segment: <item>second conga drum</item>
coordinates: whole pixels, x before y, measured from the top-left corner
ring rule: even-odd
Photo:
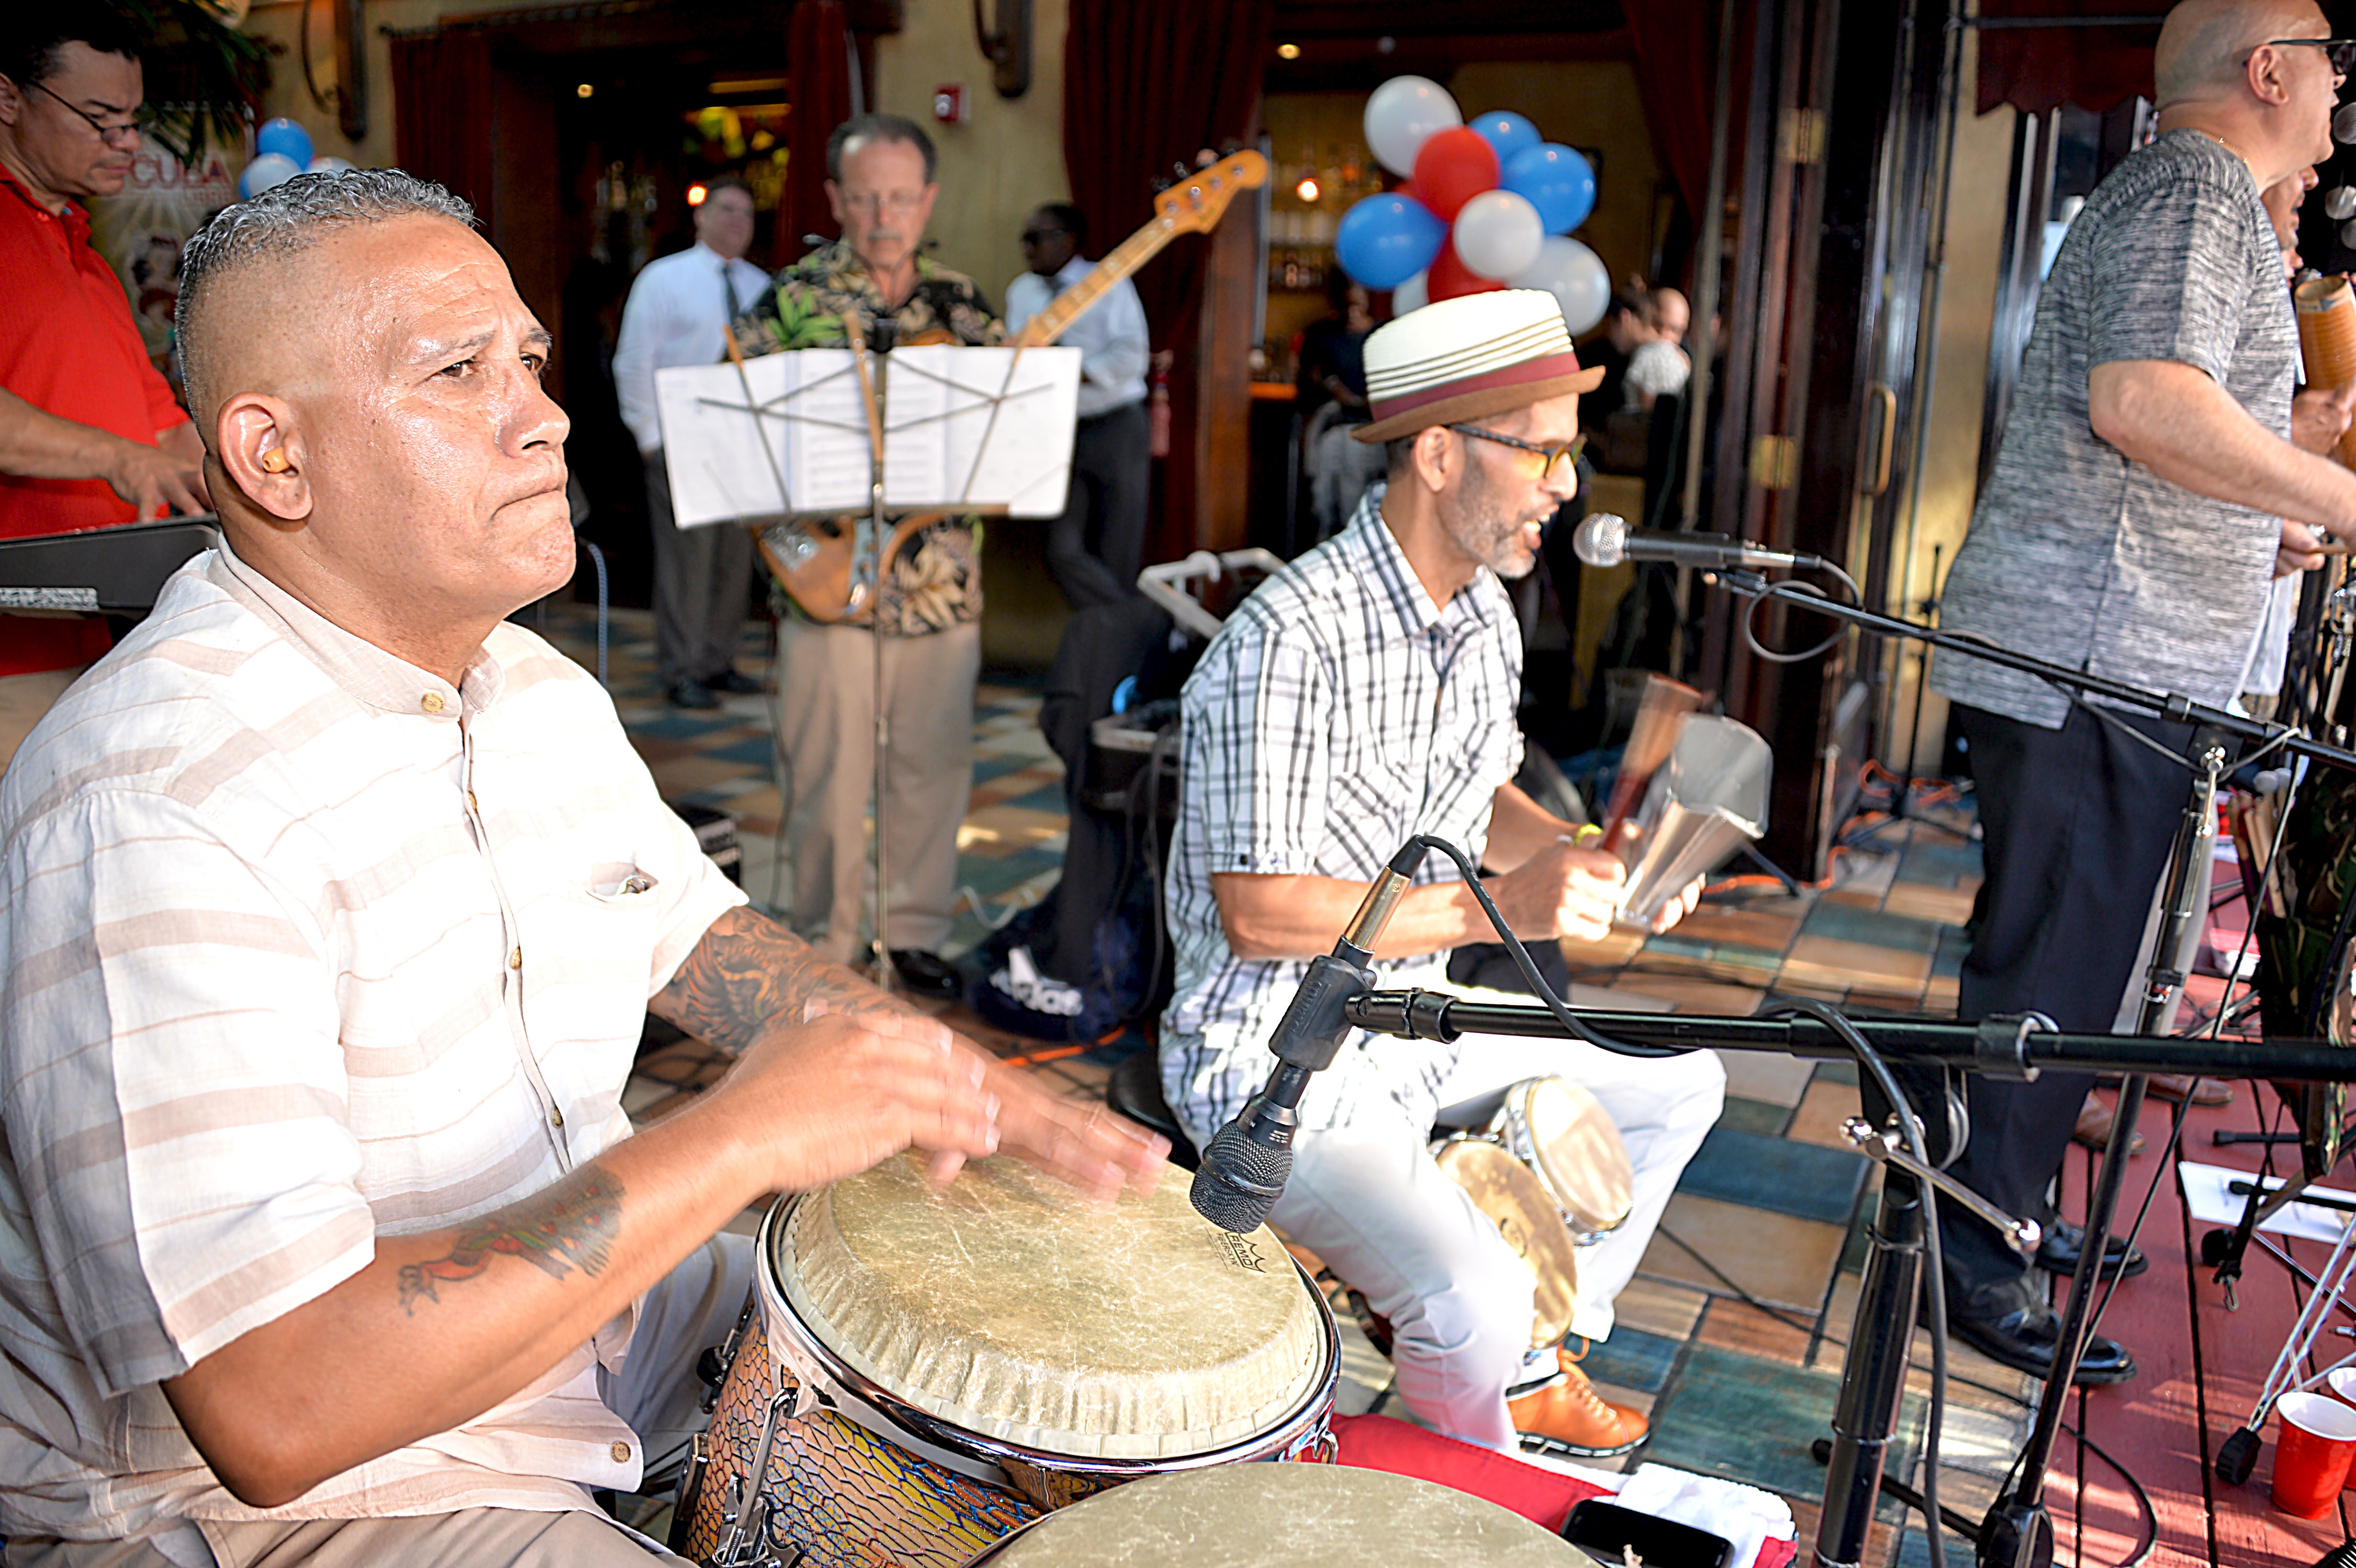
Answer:
[[[1232,1237],[1194,1213],[1182,1179],[1101,1211],[1012,1158],[974,1162],[945,1190],[928,1187],[918,1157],[905,1155],[830,1188],[779,1200],[759,1234],[757,1303],[727,1371],[698,1475],[683,1490],[676,1547],[702,1559],[759,1563],[806,1553],[806,1568],[889,1563],[906,1568],[952,1568],[1013,1527],[1106,1487],[1171,1470],[1321,1455],[1338,1367],[1337,1338],[1325,1305],[1269,1232]]]
[[[1549,1076],[1521,1081],[1509,1090],[1491,1130],[1551,1190],[1577,1244],[1590,1245],[1623,1224],[1633,1208],[1633,1168],[1620,1135],[1601,1104],[1586,1089],[1566,1079]]]
[[[1431,1482],[1374,1470],[1321,1466],[1239,1467],[1158,1477],[1112,1491],[1042,1520],[977,1556],[970,1568],[1592,1568],[1592,1560],[1546,1529],[1491,1502]]]

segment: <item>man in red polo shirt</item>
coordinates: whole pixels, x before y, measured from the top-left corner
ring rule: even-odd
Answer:
[[[0,6],[16,14],[0,19],[0,539],[50,534],[208,508],[200,441],[166,383],[148,360],[119,278],[90,244],[87,198],[121,191],[140,140],[134,116],[145,97],[137,39],[107,6],[86,5]],[[99,619],[0,614],[0,766],[65,686],[109,645]]]

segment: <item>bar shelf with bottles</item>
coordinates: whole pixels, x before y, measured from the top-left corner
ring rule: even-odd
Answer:
[[[1380,171],[1360,145],[1353,144],[1327,144],[1322,153],[1313,145],[1296,148],[1281,164],[1270,208],[1267,263],[1268,284],[1271,291],[1322,294],[1334,264],[1333,238],[1341,216],[1355,200],[1384,188]]]

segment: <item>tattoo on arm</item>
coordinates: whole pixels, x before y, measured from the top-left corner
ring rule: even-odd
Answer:
[[[731,1052],[743,1049],[770,1019],[800,1019],[810,1001],[821,1000],[842,1011],[895,1007],[887,997],[844,966],[825,958],[776,923],[742,906],[726,912],[710,927],[667,987],[649,1002],[649,1009],[691,1035]]]
[[[594,1276],[610,1261],[610,1248],[619,1231],[622,1187],[611,1175],[592,1165],[540,1194],[460,1226],[445,1256],[424,1263],[402,1265],[398,1278],[400,1303],[411,1317],[420,1297],[440,1302],[439,1287],[477,1277],[498,1256],[519,1257],[558,1280],[568,1276],[576,1267]]]

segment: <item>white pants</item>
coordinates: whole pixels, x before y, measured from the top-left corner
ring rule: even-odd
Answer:
[[[1271,1224],[1317,1254],[1393,1326],[1397,1389],[1414,1413],[1452,1436],[1505,1450],[1515,1445],[1505,1392],[1520,1380],[1535,1317],[1535,1279],[1490,1219],[1437,1167],[1429,1151],[1429,1132],[1389,1105],[1346,1128],[1302,1134],[1284,1195],[1271,1213]],[[1683,1168],[1720,1114],[1724,1070],[1708,1051],[1659,1059],[1622,1056],[1580,1042],[1474,1035],[1464,1038],[1460,1065],[1441,1087],[1441,1123],[1457,1126],[1484,1121],[1511,1083],[1551,1073],[1579,1083],[1595,1096],[1620,1132],[1633,1169],[1632,1214],[1622,1227],[1580,1253],[1573,1334],[1604,1339],[1613,1324],[1612,1301],[1633,1275]],[[1467,991],[1481,1000],[1528,1001],[1496,992]]]

